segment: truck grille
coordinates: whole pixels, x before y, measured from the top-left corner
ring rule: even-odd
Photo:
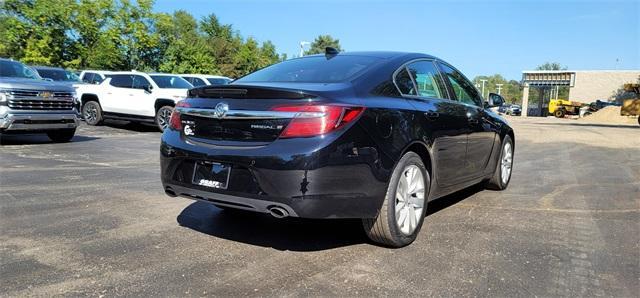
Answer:
[[[74,106],[73,92],[55,92],[47,91],[25,90],[12,90],[8,92],[8,105],[11,109],[26,110],[72,110]]]

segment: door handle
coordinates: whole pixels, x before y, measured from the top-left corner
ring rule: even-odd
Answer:
[[[476,118],[468,118],[468,122],[472,124],[478,124],[479,122],[480,121]]]
[[[437,112],[425,112],[424,114],[428,119],[433,120],[434,120],[439,117],[439,113]]]

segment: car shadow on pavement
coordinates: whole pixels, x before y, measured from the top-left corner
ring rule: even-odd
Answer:
[[[2,146],[19,145],[27,145],[50,144],[54,144],[55,142],[49,139],[46,134],[16,134],[14,135],[3,135],[0,142]],[[69,143],[79,142],[83,142],[95,140],[100,138],[96,137],[92,137],[79,135],[75,135]]]
[[[112,128],[128,130],[138,132],[160,132],[157,126],[153,124],[147,124],[135,122],[115,120],[105,120],[102,125]]]
[[[266,214],[237,210],[222,210],[208,203],[198,201],[191,204],[183,210],[177,218],[177,222],[182,226],[219,238],[286,251],[317,251],[364,243],[368,242],[359,219],[333,219],[329,220],[315,219],[286,218],[278,219]]]
[[[191,204],[180,213],[176,220],[180,225],[208,235],[224,239],[286,251],[317,251],[364,243],[370,243],[365,234],[360,219],[309,219],[291,218],[277,219],[265,214],[236,210],[222,210],[208,203],[199,201]],[[450,207],[484,189],[481,185],[477,185],[430,202],[427,209],[427,217]]]

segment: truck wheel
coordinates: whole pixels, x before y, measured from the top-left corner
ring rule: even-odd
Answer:
[[[558,118],[562,118],[566,115],[565,114],[564,110],[560,109],[558,109],[554,112],[554,116]]]
[[[64,129],[51,131],[47,132],[47,135],[52,141],[61,143],[70,141],[73,137],[75,133],[76,129],[75,128],[73,129]]]
[[[173,111],[173,107],[171,106],[161,106],[156,113],[155,120],[156,124],[162,133],[168,126],[169,125],[170,117]]]
[[[409,151],[400,160],[394,169],[384,201],[376,218],[362,220],[363,226],[368,237],[374,242],[391,247],[402,247],[414,242],[422,226],[426,212],[427,201],[430,185],[430,177],[419,155]]]
[[[485,187],[490,189],[497,190],[503,190],[507,188],[510,181],[512,170],[514,152],[513,148],[513,142],[510,136],[506,135],[502,143],[502,147],[493,177],[486,183]]]
[[[102,111],[99,103],[95,101],[90,101],[86,103],[85,103],[82,109],[82,113],[83,117],[84,118],[86,123],[93,126],[102,124],[103,118]]]

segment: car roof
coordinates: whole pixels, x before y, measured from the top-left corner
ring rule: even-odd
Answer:
[[[342,56],[363,56],[374,57],[384,59],[391,59],[403,57],[413,57],[413,56],[422,58],[426,58],[437,59],[436,57],[430,55],[419,53],[408,52],[390,51],[355,51],[353,52],[341,52],[335,55]],[[316,54],[301,57],[300,58],[310,57],[325,56],[325,54]]]
[[[179,74],[179,76],[197,76],[211,78],[220,78],[229,79],[229,77],[218,75],[200,74]]]
[[[65,70],[64,68],[58,67],[46,66],[32,65],[29,67],[35,68],[37,71],[38,69],[45,70]]]

